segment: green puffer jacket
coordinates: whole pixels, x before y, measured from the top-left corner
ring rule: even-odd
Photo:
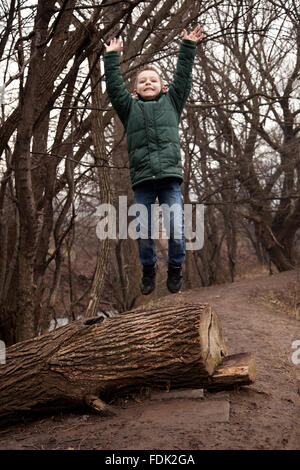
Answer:
[[[192,70],[196,48],[196,42],[184,39],[181,44],[179,52],[177,65],[173,80],[167,92],[161,92],[155,100],[143,100],[139,94],[137,99],[127,90],[123,81],[120,68],[120,61],[118,52],[112,51],[104,54],[105,73],[107,92],[113,106],[121,120],[126,130],[132,188],[143,182],[157,180],[168,177],[178,178],[182,183],[182,167],[178,127],[180,117],[191,88],[192,78]]]

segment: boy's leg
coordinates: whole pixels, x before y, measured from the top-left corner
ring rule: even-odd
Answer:
[[[175,179],[173,180],[167,180],[166,182],[162,182],[158,194],[159,202],[162,208],[164,219],[164,224],[169,240],[168,242],[169,246],[168,263],[177,266],[181,266],[185,258],[185,238],[184,233],[183,210],[183,204],[181,191],[179,182]]]
[[[150,294],[154,290],[155,286],[156,265],[157,259],[155,244],[155,240],[151,238],[151,206],[155,203],[156,195],[156,191],[152,183],[148,183],[138,186],[134,191],[134,204],[142,204],[146,213],[146,217],[139,213],[137,216],[138,220],[137,231],[140,232],[140,238],[137,239],[139,252],[140,261],[143,267],[143,275],[141,283],[141,290],[144,295]],[[146,236],[148,238],[142,238]]]
[[[174,179],[161,184],[158,196],[163,211],[165,228],[169,239],[168,243],[169,247],[168,262],[168,276],[167,285],[169,290],[173,293],[177,292],[180,290],[182,283],[182,264],[185,258],[185,244],[182,195],[179,182]]]

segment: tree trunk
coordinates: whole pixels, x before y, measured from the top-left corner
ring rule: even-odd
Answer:
[[[101,82],[99,78],[101,75],[98,56],[94,52],[89,58],[90,75],[92,88],[92,103],[93,107],[91,127],[95,162],[98,167],[97,169],[101,204],[111,204],[112,198],[110,184],[109,165],[108,156],[106,151],[103,118],[103,114],[101,110],[103,106],[103,97],[101,89]],[[96,267],[94,276],[88,305],[85,316],[88,318],[95,317],[98,311],[105,279],[109,257],[110,245],[110,238],[99,239],[97,246],[97,256]]]
[[[16,327],[16,335],[17,341],[22,341],[32,337],[36,334],[34,318],[34,311],[35,305],[34,300],[36,287],[34,283],[34,268],[37,244],[38,226],[38,219],[36,203],[34,197],[33,184],[31,143],[35,121],[40,107],[38,98],[41,85],[41,72],[43,61],[43,49],[39,44],[47,35],[47,29],[53,12],[55,2],[51,0],[45,4],[41,1],[38,2],[37,12],[34,26],[37,33],[33,38],[31,46],[31,57],[26,84],[20,98],[20,121],[18,125],[14,152],[12,157],[15,162],[15,179],[17,200],[20,217],[20,227],[18,261],[17,308],[16,316],[17,320]]]
[[[50,407],[55,403],[56,410],[62,407],[87,404],[99,409],[102,399],[107,399],[113,395],[138,390],[143,387],[158,388],[196,388],[211,383],[211,376],[226,354],[226,348],[220,321],[216,313],[208,304],[198,305],[166,306],[157,308],[133,310],[109,319],[98,318],[81,321],[75,321],[52,332],[17,344],[6,349],[6,364],[0,366],[0,419],[5,421],[12,418],[15,414],[21,416],[29,412]]]

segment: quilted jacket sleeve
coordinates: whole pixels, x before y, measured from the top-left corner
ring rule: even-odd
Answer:
[[[127,90],[122,77],[120,66],[120,58],[118,52],[114,51],[111,51],[104,54],[104,63],[106,86],[107,92],[112,105],[116,111],[126,129],[127,123],[130,107],[132,99],[131,93]]]
[[[196,50],[196,43],[187,39],[183,39],[179,51],[176,70],[174,76],[173,81],[170,86],[168,92],[177,111],[179,116],[180,116],[183,110],[186,101],[190,92],[192,83],[192,71]]]

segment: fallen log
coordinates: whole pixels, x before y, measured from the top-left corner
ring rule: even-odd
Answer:
[[[50,408],[59,410],[69,404],[75,406],[85,404],[102,413],[110,412],[104,401],[115,395],[138,390],[144,387],[165,389],[178,388],[203,388],[203,384],[209,384],[214,372],[227,353],[220,320],[210,305],[198,305],[167,306],[156,308],[134,310],[109,319],[96,318],[83,321],[75,321],[48,334],[15,344],[6,350],[6,364],[0,366],[0,420],[6,421],[15,415],[23,415],[33,410]]]

